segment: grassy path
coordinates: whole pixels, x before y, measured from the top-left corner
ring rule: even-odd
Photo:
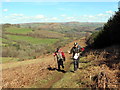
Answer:
[[[34,87],[38,88],[38,87],[41,88],[52,88],[53,85],[57,82],[62,79],[65,73],[67,73],[70,68],[71,63],[70,59],[69,61],[67,61],[64,63],[65,67],[65,68],[66,69],[59,71],[56,69],[52,67],[53,68],[49,69],[50,70],[48,71],[53,73],[49,73],[46,77],[46,78],[40,80],[36,83],[33,85],[33,88],[36,88]]]
[[[29,87],[38,88],[48,88],[53,87],[54,84],[63,78],[63,77],[66,73],[61,72],[56,70],[48,70],[48,66],[50,65],[53,69],[56,65],[56,64],[54,60],[53,61],[53,57],[52,55],[48,55],[48,56],[43,57],[31,60],[17,62],[15,63],[8,63],[2,64],[3,67],[2,72],[3,78],[2,83],[3,81],[3,87],[6,88],[20,88],[24,87],[23,88],[27,87],[31,88]],[[80,39],[82,40],[76,40],[76,41],[72,42],[64,47],[62,48],[64,52],[66,52],[72,47],[74,42],[78,42],[82,43],[79,45],[83,46],[85,45],[84,43],[84,39]],[[69,55],[66,53],[65,70],[66,71],[68,71],[70,67],[71,60],[70,59],[70,55]]]

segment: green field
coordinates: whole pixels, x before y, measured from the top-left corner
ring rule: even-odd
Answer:
[[[0,57],[1,60],[2,58],[2,63],[15,62],[19,61],[21,59],[17,58],[7,57]]]
[[[0,39],[2,39],[3,44],[4,43],[7,43],[11,41],[8,40],[3,38],[1,38]]]
[[[2,38],[0,38],[2,41],[2,46],[7,46],[12,45],[18,43],[16,42],[8,39]]]
[[[59,40],[57,39],[47,39],[39,38],[35,38],[27,36],[23,36],[13,35],[5,35],[12,40],[18,41],[22,41],[33,44],[52,44],[56,42],[57,41]]]
[[[5,43],[10,43],[10,41],[6,39],[0,37],[0,42],[2,42],[2,44],[0,46],[6,46],[7,44]]]
[[[11,26],[12,27],[6,28],[6,32],[10,33],[19,34],[26,34],[32,32],[32,29],[24,28],[19,28]]]

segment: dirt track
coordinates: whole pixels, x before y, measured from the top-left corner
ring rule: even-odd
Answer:
[[[3,66],[2,75],[3,79],[2,80],[3,84],[3,88],[20,88],[24,87],[25,88],[29,87],[29,88],[39,80],[41,80],[47,78],[48,75],[53,75],[55,76],[56,70],[54,71],[50,71],[47,69],[50,64],[51,67],[55,67],[56,65],[55,61],[54,60],[52,55],[48,55],[48,56],[41,58],[34,59],[34,61],[32,60],[27,60],[28,64],[21,64],[23,63],[27,62],[26,61],[17,62],[15,67],[10,67],[8,66],[13,64],[14,63],[9,63],[1,65]],[[37,85],[44,88],[48,88],[52,86],[52,84],[53,84],[59,80],[61,79],[64,74],[65,73],[59,72],[58,76],[55,77],[54,76],[54,80],[48,82],[48,84],[42,85]],[[83,48],[85,45],[85,39],[83,38],[84,39],[74,41],[62,48],[64,52],[67,52],[72,47],[74,42],[79,42],[79,43]],[[65,63],[69,63],[68,64],[65,68],[65,70],[68,70],[70,65],[70,62],[69,57],[71,56],[66,53],[66,59]],[[31,64],[30,62],[32,62]]]

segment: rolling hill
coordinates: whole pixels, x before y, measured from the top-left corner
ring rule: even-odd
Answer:
[[[29,58],[34,58],[38,56],[39,54],[50,53],[54,51],[56,47],[61,46],[63,46],[71,41],[82,37],[88,35],[93,32],[96,31],[95,29],[103,25],[103,23],[89,23],[71,22],[67,22],[65,23],[32,23],[14,24],[3,24],[2,37],[1,36],[2,41],[3,51],[3,57],[10,57],[19,58],[22,60]],[[25,57],[22,56],[26,55],[25,56]]]

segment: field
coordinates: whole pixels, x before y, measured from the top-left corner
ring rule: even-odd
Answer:
[[[26,28],[20,28],[12,26],[8,28],[6,28],[6,32],[16,34],[26,34],[32,32],[32,29]]]
[[[58,32],[45,30],[35,30],[35,31],[28,34],[31,36],[41,38],[53,38],[51,39],[56,38],[54,39],[58,38],[59,39],[65,36],[64,34]]]
[[[48,39],[42,38],[44,39],[40,38],[35,38],[27,36],[23,36],[13,35],[6,35],[8,38],[12,40],[25,42],[33,44],[51,44],[55,43],[58,39]]]
[[[18,62],[19,60],[19,58],[6,57],[0,57],[2,59],[2,63],[7,63]]]
[[[1,39],[3,43],[8,43],[10,41],[4,38],[0,38]]]

